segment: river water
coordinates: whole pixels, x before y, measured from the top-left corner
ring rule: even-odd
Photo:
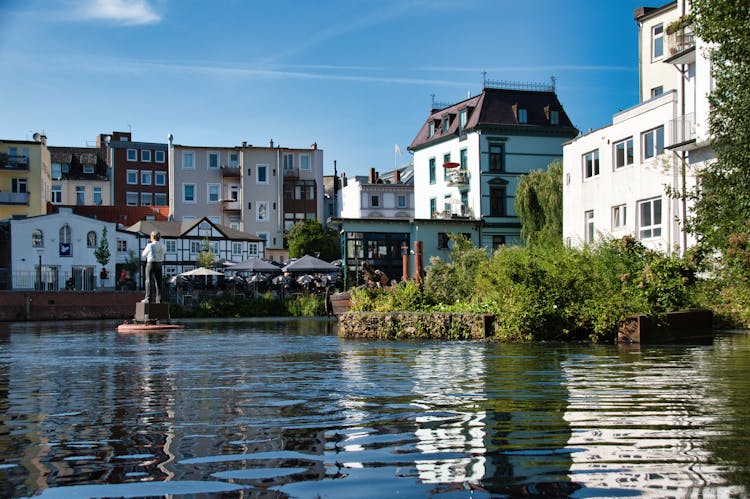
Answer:
[[[110,322],[0,324],[0,497],[101,497],[406,497],[473,498],[510,496],[593,497],[747,497],[750,490],[750,333],[720,333],[707,345],[630,347],[557,344],[514,345],[472,342],[383,342],[342,340],[335,335],[335,323],[325,320],[186,321],[184,331],[149,334],[117,334]]]

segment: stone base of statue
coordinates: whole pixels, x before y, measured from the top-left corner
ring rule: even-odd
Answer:
[[[155,332],[179,329],[184,329],[184,325],[170,322],[169,303],[152,303],[136,302],[134,319],[125,322],[117,326],[117,332]]]
[[[169,303],[149,303],[139,302],[136,304],[134,317],[136,322],[170,321]]]

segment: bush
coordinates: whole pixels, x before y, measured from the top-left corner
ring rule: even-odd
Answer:
[[[326,315],[326,306],[325,299],[314,295],[302,295],[293,298],[285,302],[286,310],[289,315],[296,317],[309,317]]]

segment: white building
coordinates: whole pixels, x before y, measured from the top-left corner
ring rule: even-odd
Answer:
[[[399,168],[382,177],[371,167],[368,177],[360,176],[352,178],[345,178],[345,183],[341,191],[342,204],[341,209],[341,218],[355,219],[360,218],[414,218],[414,187],[412,182],[411,167]],[[402,180],[402,173],[405,174]]]
[[[574,139],[564,146],[563,237],[568,245],[581,246],[603,237],[635,236],[650,248],[681,253],[696,241],[684,231],[684,221],[690,210],[689,203],[667,192],[683,193],[695,187],[696,172],[705,162],[715,157],[709,143],[707,96],[711,89],[710,63],[705,56],[705,45],[694,37],[684,21],[690,9],[687,0],[679,0],[657,8],[641,7],[634,12],[639,28],[639,66],[641,103],[614,115],[612,124]]]
[[[71,208],[61,207],[58,213],[10,220],[12,289],[41,289],[53,291],[64,289],[90,290],[103,286],[114,287],[115,268],[117,263],[124,263],[126,256],[117,252],[118,245],[123,245],[119,241],[131,242],[134,247],[135,237],[117,231],[116,224],[74,214]],[[105,227],[110,255],[109,261],[104,268],[98,263],[94,254],[99,245]],[[101,272],[103,268],[107,270],[105,279]]]
[[[293,149],[274,146],[273,140],[268,147],[255,147],[245,143],[236,147],[187,146],[174,144],[170,135],[169,142],[169,159],[170,213],[175,221],[192,221],[206,216],[213,224],[219,224],[263,238],[266,242],[267,256],[284,260],[286,254],[284,234],[295,222],[308,218],[324,219],[323,151],[314,144],[308,149]]]
[[[521,176],[535,170],[545,170],[551,162],[562,159],[562,144],[579,133],[571,123],[555,93],[554,85],[536,85],[531,88],[492,88],[486,85],[481,94],[450,106],[433,109],[409,148],[414,154],[414,179],[415,219],[442,218],[463,218],[482,221],[481,246],[491,248],[504,244],[520,244],[520,221],[514,209],[515,192]]]

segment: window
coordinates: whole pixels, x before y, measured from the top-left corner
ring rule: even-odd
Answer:
[[[506,237],[503,235],[493,235],[492,238],[492,246],[493,250],[494,250],[502,246],[505,246],[506,242]]]
[[[268,184],[268,179],[267,175],[268,165],[262,164],[255,165],[257,169],[256,184]]]
[[[505,167],[504,162],[504,144],[489,144],[489,172],[503,172]]]
[[[228,196],[230,200],[234,201],[238,201],[239,199],[239,193],[240,187],[237,185],[230,185],[228,189]]]
[[[380,205],[379,195],[372,195],[371,197],[371,201],[370,206],[373,207],[379,207]]]
[[[439,232],[438,231],[437,238],[437,249],[449,249],[449,241],[450,239],[447,233]]]
[[[219,167],[219,153],[217,152],[208,152],[207,155],[207,168],[210,169],[218,169]]]
[[[595,231],[594,220],[594,210],[590,210],[585,212],[584,218],[585,220],[585,243],[592,243],[594,240]]]
[[[256,203],[256,221],[260,222],[264,222],[268,221],[268,201],[260,201]]]
[[[663,126],[661,126],[643,133],[641,139],[643,146],[643,158],[646,159],[652,158],[662,153],[664,149],[664,130]]]
[[[90,248],[96,248],[97,246],[97,235],[95,231],[89,231],[87,234],[87,247]]]
[[[149,170],[141,170],[141,184],[144,185],[151,185],[152,183],[152,172]]]
[[[116,244],[116,251],[119,253],[126,253],[127,251],[127,240],[117,239]]]
[[[235,152],[233,152],[229,154],[229,166],[232,167],[239,167],[239,153]]]
[[[141,202],[141,206],[149,206],[153,205],[153,193],[149,192],[141,192],[140,194]]]
[[[449,130],[450,125],[450,121],[448,116],[447,116],[443,118],[443,133],[447,133]]]
[[[663,86],[658,86],[653,88],[652,88],[650,92],[650,96],[653,98],[663,94]]]
[[[644,239],[660,237],[662,228],[662,208],[661,197],[643,201],[638,203],[638,229],[639,239]]]
[[[127,170],[126,175],[126,180],[127,184],[132,185],[137,185],[138,183],[138,170]]]
[[[294,170],[294,160],[293,162],[294,157],[292,153],[287,153],[283,154],[283,168],[285,172],[288,171]]]
[[[583,158],[584,179],[593,177],[599,174],[599,153],[598,148],[597,150],[584,154],[582,160]]]
[[[555,110],[551,110],[550,113],[550,124],[553,125],[558,125],[559,123],[559,111]]]
[[[83,165],[83,173],[86,174],[93,174],[95,169],[94,170],[94,165]]]
[[[182,151],[182,169],[195,169],[195,159],[194,152],[190,151]]]
[[[59,256],[71,256],[71,230],[70,226],[66,223],[60,228],[59,233]]]
[[[468,110],[464,109],[460,111],[459,116],[459,126],[460,132],[464,130],[467,124],[468,114]]]
[[[126,195],[126,204],[129,206],[136,206],[138,205],[139,195],[137,192],[127,192]]]
[[[44,242],[43,233],[40,229],[35,229],[32,233],[32,247],[39,248],[43,247],[44,246]]]
[[[434,136],[435,132],[435,125],[434,121],[430,121],[428,127],[428,138]]]
[[[240,242],[232,242],[232,253],[235,255],[241,255],[242,253],[242,243]]]
[[[102,188],[100,187],[94,187],[93,190],[93,204],[96,205],[102,205],[103,201],[102,196]]]
[[[154,204],[157,206],[166,206],[167,204],[167,197],[166,193],[155,193],[154,196]]]
[[[161,150],[156,150],[154,153],[154,158],[156,163],[165,163],[165,151]]]
[[[256,236],[264,241],[264,243],[267,243],[268,241],[269,237],[268,233],[264,232],[260,232],[256,233]]]
[[[436,182],[436,165],[435,158],[430,158],[429,161],[429,183],[431,184],[435,184]]]
[[[405,208],[407,206],[406,197],[405,195],[398,195],[397,198],[397,207],[401,208]]]
[[[202,241],[198,241],[192,240],[190,242],[190,253],[193,254],[197,254],[203,251],[203,245]]]
[[[76,205],[84,205],[85,203],[85,186],[76,186]]]
[[[633,144],[633,139],[631,136],[630,138],[614,143],[615,157],[615,169],[626,167],[624,166],[632,165],[634,161]]]
[[[664,53],[664,39],[663,24],[658,24],[652,28],[652,60],[654,61],[662,58]]]
[[[11,192],[18,193],[24,193],[28,192],[28,183],[26,178],[11,178]]]
[[[299,166],[301,171],[310,171],[311,168],[310,157],[308,154],[301,154],[303,155],[299,155]]]
[[[468,166],[468,164],[467,149],[461,149],[460,152],[460,167],[462,170],[466,170]]]
[[[217,183],[213,183],[211,184],[207,184],[207,199],[208,203],[218,203],[220,198],[220,191],[221,185]]]
[[[434,218],[437,214],[436,202],[436,198],[432,198],[429,200],[430,212],[430,218]]]
[[[132,162],[138,161],[137,160],[138,156],[137,154],[137,150],[135,149],[127,149],[127,161]]]
[[[62,179],[62,165],[59,163],[52,163],[51,166],[51,178],[54,180],[58,180]]]
[[[159,186],[165,186],[166,184],[166,172],[156,171],[154,173],[154,185]]]
[[[507,216],[506,203],[506,185],[495,185],[490,187],[489,191],[490,197],[490,216],[497,217]]]
[[[523,124],[528,123],[528,120],[527,109],[523,108],[519,108],[518,111],[518,123]]]
[[[248,243],[248,255],[252,257],[256,257],[259,253],[259,248],[258,250],[259,244],[257,243]]]
[[[613,206],[612,209],[612,230],[619,229],[626,227],[627,222],[627,213],[626,206],[624,203],[623,205]]]
[[[151,150],[145,149],[141,151],[141,161],[144,162],[151,162]]]
[[[177,252],[177,249],[176,240],[166,240],[165,242],[166,250],[168,253],[172,253],[173,254]]]
[[[443,155],[443,166],[447,163],[451,162],[451,155],[452,154],[448,153]],[[444,172],[444,180],[446,181],[449,179],[450,175],[449,173],[450,169],[448,168],[443,168]]]
[[[183,184],[183,202],[188,203],[196,203],[196,185],[191,183],[187,184]]]
[[[51,203],[56,204],[62,204],[62,186],[58,185],[54,185],[52,186],[51,187]]]

